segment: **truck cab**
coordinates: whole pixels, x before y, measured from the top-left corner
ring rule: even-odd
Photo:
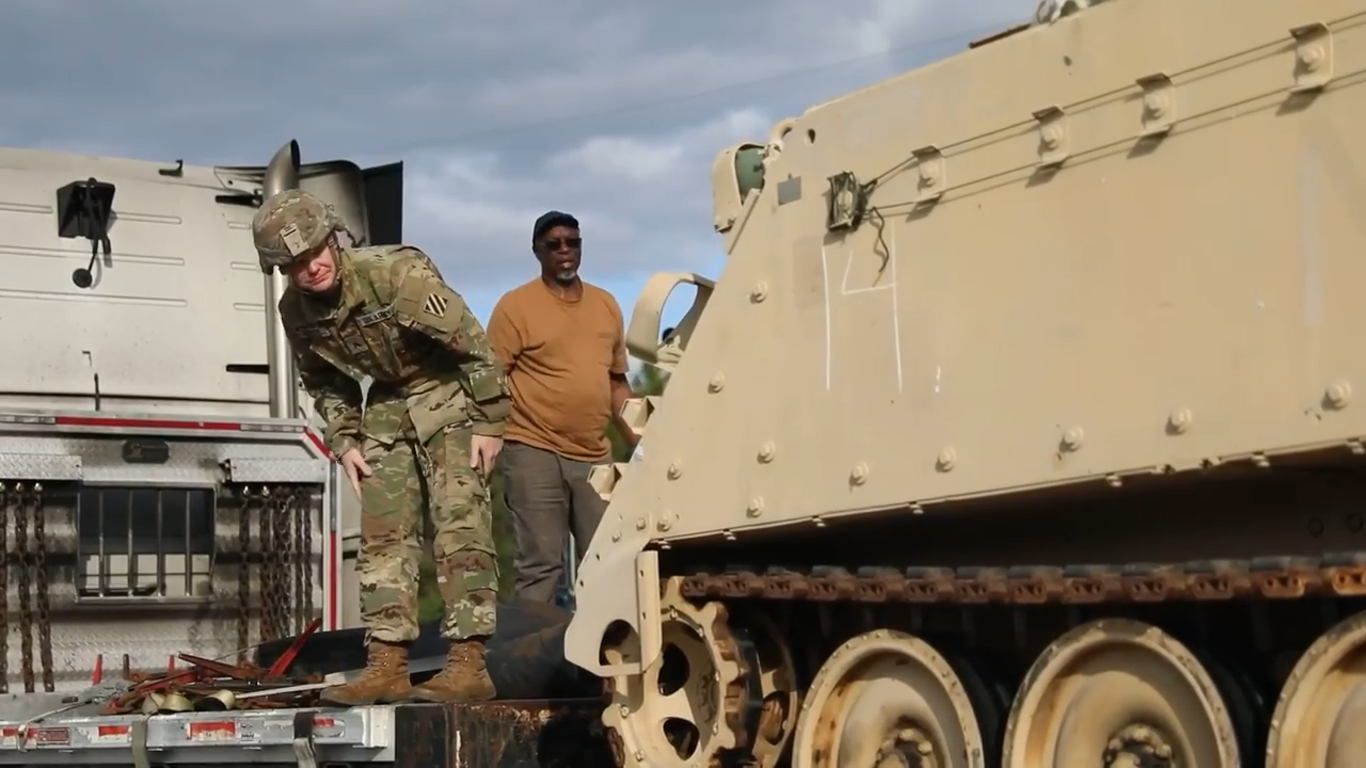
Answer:
[[[324,630],[359,625],[354,559],[358,537],[358,501],[337,475],[306,397],[301,399],[275,308],[282,277],[262,275],[251,242],[250,219],[272,188],[303,187],[336,206],[358,239],[374,244],[399,242],[402,232],[402,163],[366,169],[346,160],[300,164],[298,143],[288,142],[268,165],[214,167],[0,147],[0,248],[8,266],[0,298],[0,355],[9,363],[0,368],[0,548],[8,554],[0,586],[0,692],[58,691],[85,687],[114,669],[164,669],[180,651],[207,657],[232,657],[257,642],[295,634],[316,617]]]

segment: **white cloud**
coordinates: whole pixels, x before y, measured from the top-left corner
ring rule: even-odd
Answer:
[[[684,147],[677,143],[660,143],[627,136],[604,136],[593,138],[567,152],[554,156],[548,164],[553,171],[572,172],[597,177],[643,184],[664,177],[676,168],[684,153]]]
[[[547,164],[551,171],[574,173],[654,187],[661,185],[674,186],[680,178],[705,177],[709,174],[711,157],[727,145],[738,141],[767,135],[772,119],[752,107],[724,114],[717,118],[661,138],[615,135],[596,136],[569,150],[553,156]]]
[[[543,0],[462,0],[458,8],[436,0],[393,0],[381,5],[355,0],[240,0],[231,4],[175,0],[5,0],[7,43],[0,56],[0,97],[6,104],[5,144],[217,164],[260,164],[289,137],[299,139],[307,162],[343,156],[362,162],[405,160],[408,178],[405,194],[407,239],[431,252],[482,315],[503,290],[535,274],[528,241],[533,218],[550,208],[566,210],[581,218],[586,239],[585,276],[613,290],[627,312],[646,273],[664,268],[714,273],[720,259],[719,237],[711,231],[709,176],[713,156],[732,141],[765,138],[773,121],[909,66],[961,50],[966,40],[1030,15],[1031,0],[976,0],[954,3],[925,0],[851,0],[839,6],[813,0],[758,0],[716,8],[619,0],[566,0],[549,9]]]
[[[531,222],[547,209],[566,210],[580,219],[585,239],[585,277],[622,293],[621,285],[638,285],[652,270],[667,269],[714,272],[719,258],[719,237],[711,229],[710,169],[714,155],[729,143],[767,134],[772,118],[750,107],[656,136],[606,135],[592,137],[544,159],[532,167],[516,170],[489,154],[447,156],[422,166],[410,179],[414,221],[410,237],[440,261],[451,265],[465,288],[489,296],[535,275],[529,249]],[[635,297],[629,288],[617,299],[628,308]]]

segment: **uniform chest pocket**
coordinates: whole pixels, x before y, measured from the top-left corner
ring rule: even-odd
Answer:
[[[294,333],[312,352],[352,378],[365,375],[365,371],[357,368],[356,359],[348,353],[346,345],[342,342],[340,333],[334,325],[325,322],[305,325],[297,328]]]
[[[394,321],[394,307],[390,305],[358,314],[342,326],[339,334],[340,340],[346,351],[358,364],[377,380],[394,381],[400,376],[402,367],[398,353],[401,347],[398,324]]]
[[[323,325],[313,324],[299,327],[296,332],[299,337],[311,343],[316,343],[333,339],[336,335],[334,329]]]

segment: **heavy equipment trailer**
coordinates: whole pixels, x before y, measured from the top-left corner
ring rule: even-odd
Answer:
[[[403,768],[606,768],[616,764],[601,724],[602,701],[598,699],[544,701],[497,701],[474,704],[407,704],[337,709],[282,709],[225,713],[68,717],[52,724],[7,725],[0,729],[0,765],[17,765],[156,766],[187,768],[205,766],[323,766],[370,765]]]
[[[729,258],[716,282],[685,273],[656,276],[639,299],[628,335],[632,354],[672,370],[663,398],[632,406],[644,429],[642,460],[597,476],[610,508],[579,572],[567,657],[610,682],[613,700],[604,713],[628,766],[901,766],[1041,768],[1087,766],[1346,768],[1366,761],[1366,665],[1366,413],[1356,398],[1366,379],[1362,204],[1366,202],[1366,3],[1361,0],[1070,0],[1043,3],[1035,20],[949,57],[842,96],[778,123],[767,140],[733,146],[713,166],[715,221]],[[698,300],[662,348],[658,310],[678,283],[697,284]]]
[[[264,766],[381,765],[457,768],[560,766],[567,768],[609,768],[616,763],[601,720],[603,701],[600,682],[563,661],[563,634],[569,613],[559,608],[513,600],[500,604],[500,627],[490,644],[488,667],[501,696],[497,701],[465,705],[405,704],[347,708],[258,705],[258,698],[286,700],[304,688],[316,694],[317,685],[290,685],[291,680],[313,680],[324,674],[355,672],[366,663],[362,629],[317,633],[298,644],[291,637],[265,643],[252,655],[254,664],[223,670],[238,676],[202,685],[168,674],[141,681],[114,681],[78,692],[0,697],[0,765],[48,765],[65,764],[150,766],[260,765]],[[425,681],[445,663],[445,642],[439,638],[437,622],[430,622],[411,650],[414,683]],[[257,691],[245,683],[251,670],[280,669],[259,679],[280,678]],[[108,714],[111,695],[134,706],[132,713]],[[173,711],[171,696],[190,696],[178,706],[196,711]]]

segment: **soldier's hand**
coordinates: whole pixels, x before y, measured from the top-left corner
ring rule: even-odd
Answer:
[[[502,437],[482,435],[473,435],[471,439],[470,466],[486,477],[492,473],[496,459],[501,450],[502,444]]]
[[[360,450],[356,448],[351,448],[342,455],[338,460],[345,472],[356,494],[360,497],[360,479],[369,477],[373,474],[372,470],[364,460]]]

